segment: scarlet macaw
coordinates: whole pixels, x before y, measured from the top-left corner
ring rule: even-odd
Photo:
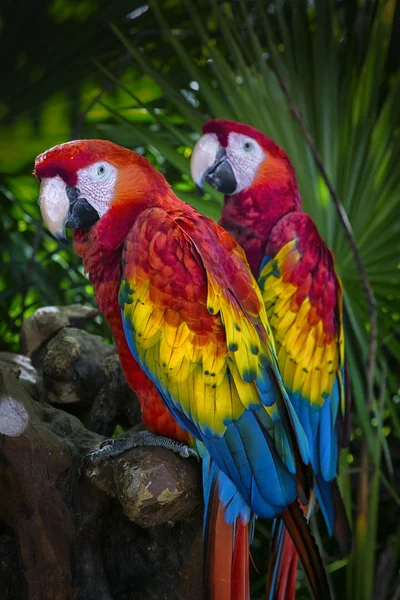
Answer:
[[[72,228],[75,251],[81,256],[94,288],[96,300],[112,330],[128,381],[138,393],[146,423],[155,431],[195,445],[203,460],[205,510],[206,598],[239,600],[248,598],[248,525],[254,514],[271,517],[282,514],[303,556],[314,594],[318,597],[330,597],[326,576],[317,550],[301,516],[296,509],[296,497],[307,503],[309,447],[306,437],[282,384],[263,301],[242,250],[227,232],[176,197],[161,174],[144,157],[109,142],[86,139],[57,146],[37,157],[34,172],[41,183],[40,202],[42,215],[52,234],[59,238],[65,237],[65,227]]]
[[[351,532],[336,480],[340,447],[345,444],[344,419],[348,414],[344,382],[344,342],[342,320],[342,286],[334,267],[333,253],[327,248],[311,218],[303,212],[294,169],[285,152],[273,141],[253,127],[226,120],[210,120],[203,128],[203,135],[195,146],[191,160],[192,178],[201,190],[205,181],[226,195],[220,223],[244,249],[254,276],[257,277],[276,345],[278,362],[284,385],[306,433],[311,450],[311,461],[316,477],[315,489],[330,535],[335,535],[343,553],[348,553],[351,542]],[[268,597],[287,599],[294,596],[297,566],[297,555],[281,524],[275,523],[273,553],[275,563],[269,571]],[[312,506],[310,502],[306,515]]]

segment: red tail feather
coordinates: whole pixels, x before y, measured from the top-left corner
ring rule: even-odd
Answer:
[[[281,598],[281,600],[285,600],[285,598],[295,598],[296,594],[296,587],[297,573],[299,558],[297,552],[296,553],[293,546],[292,555],[292,559],[290,563],[289,570],[287,577],[287,596]]]
[[[266,598],[269,600],[295,600],[298,561],[299,557],[294,544],[286,528],[277,520],[271,545],[271,550],[268,567],[268,573],[266,587]],[[299,503],[303,512],[304,517],[308,520],[314,505],[314,493],[311,492],[310,500],[306,507]]]
[[[243,523],[239,517],[235,525],[228,525],[225,520],[224,510],[218,496],[214,494],[207,528],[205,578],[205,600],[249,600],[249,552],[248,525]]]
[[[306,574],[315,599],[328,600],[331,598],[329,586],[325,569],[318,548],[310,531],[306,520],[297,502],[293,502],[282,514],[282,517],[295,546],[304,570]]]
[[[296,590],[296,585],[298,562],[298,555],[293,543],[285,528],[283,535],[283,539],[281,559],[277,576],[276,589],[276,600],[295,600]]]
[[[272,541],[268,567],[268,573],[266,585],[266,600],[295,600],[296,585],[298,562],[298,554],[290,536],[282,523],[278,520],[276,524]]]
[[[299,556],[313,593],[315,599],[330,600],[330,594],[328,582],[318,548],[310,531],[306,520],[297,502],[287,508],[282,515],[285,525],[282,541],[280,538],[279,526],[276,527],[272,548],[267,581],[266,594],[267,599],[273,598],[277,600],[291,600],[295,598],[297,566]],[[273,576],[277,567],[278,569],[275,581]],[[309,511],[307,506],[306,517]],[[312,507],[312,501],[308,506]]]
[[[236,522],[236,527],[234,543],[232,569],[232,583],[231,600],[237,600],[241,599],[245,600],[249,600],[249,557],[250,559],[249,545],[248,524],[244,524],[239,517]]]

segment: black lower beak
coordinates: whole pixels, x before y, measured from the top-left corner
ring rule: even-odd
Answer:
[[[206,177],[206,181],[213,187],[222,193],[230,195],[233,194],[236,189],[237,185],[234,173],[231,166],[227,161],[223,161],[222,163],[218,164],[212,172],[208,173]]]
[[[85,198],[80,197],[80,193],[79,189],[73,186],[67,185],[66,190],[70,206],[65,226],[71,229],[87,229],[96,223],[100,217],[96,210],[93,208]]]
[[[226,153],[225,149],[221,149],[218,153],[215,162],[210,169],[208,169],[205,175],[205,181],[222,193],[230,195],[235,192],[237,185],[236,179],[232,168],[226,157]]]

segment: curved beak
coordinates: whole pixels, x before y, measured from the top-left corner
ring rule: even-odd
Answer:
[[[40,192],[39,201],[41,214],[44,221],[51,234],[58,240],[66,242],[65,229],[65,225],[68,217],[69,207],[69,202],[66,189],[68,187],[59,175],[54,177],[42,179],[40,186]]]
[[[90,227],[99,220],[100,216],[87,200],[81,196],[78,188],[66,184],[58,174],[57,176],[42,179],[40,187],[40,196],[39,200],[41,215],[51,234],[57,239],[61,241],[66,242],[65,228],[76,229],[86,229]]]
[[[225,194],[233,194],[237,186],[235,175],[232,167],[227,158],[226,149],[221,147],[215,134],[205,134],[200,139],[195,146],[191,158],[191,172],[192,178],[201,193],[204,193],[204,182],[206,182],[219,191]]]

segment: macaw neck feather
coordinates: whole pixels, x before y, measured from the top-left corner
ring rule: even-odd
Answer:
[[[289,212],[301,211],[301,200],[294,173],[292,177],[288,177],[284,180],[264,180],[237,194],[230,196],[225,196],[225,200],[220,221],[220,225],[230,232],[238,243],[243,247],[253,274],[257,278],[270,233],[278,221]]]

